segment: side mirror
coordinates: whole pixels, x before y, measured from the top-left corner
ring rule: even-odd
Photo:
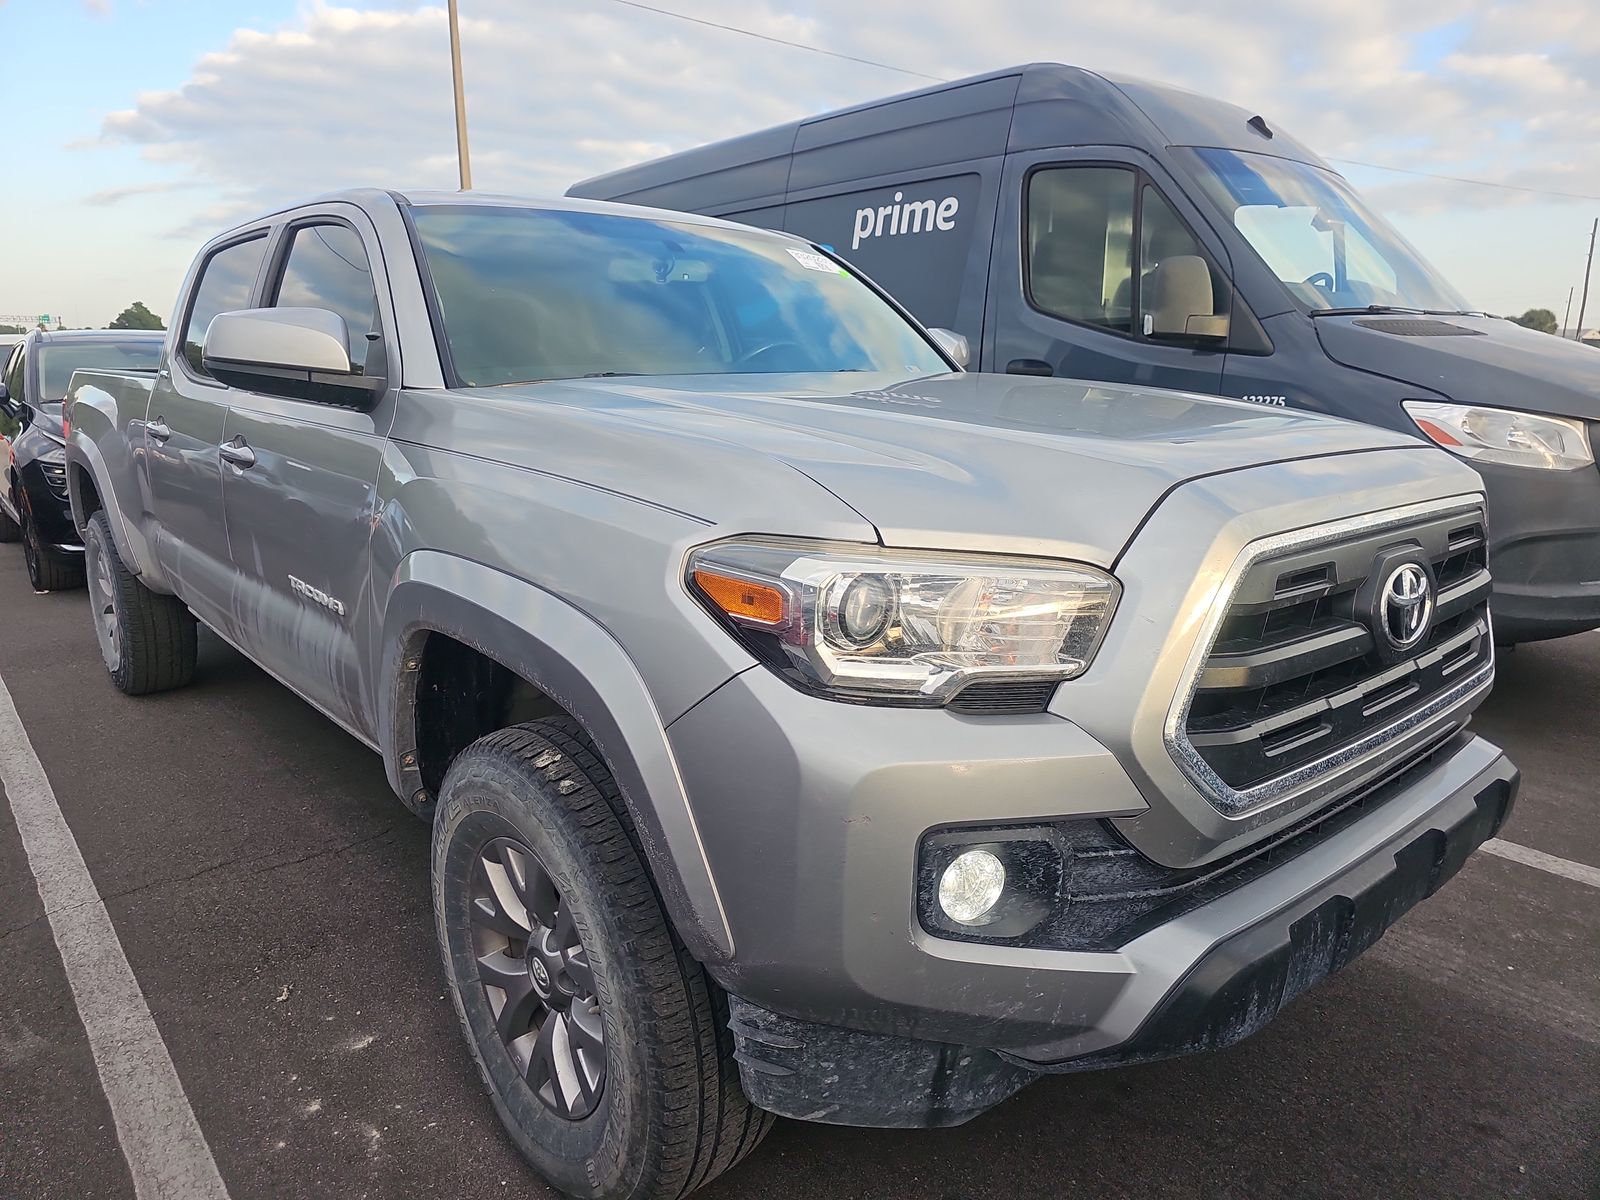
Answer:
[[[368,407],[385,386],[385,380],[355,373],[351,368],[347,326],[340,315],[325,309],[284,307],[218,313],[207,329],[201,358],[206,370],[221,382],[240,388],[356,407]]]
[[[1210,270],[1204,259],[1195,255],[1176,255],[1165,258],[1150,272],[1143,285],[1148,291],[1148,299],[1144,305],[1143,330],[1147,337],[1223,340],[1228,336],[1230,323],[1228,314],[1215,314],[1215,303]]]
[[[13,420],[18,419],[20,408],[19,402],[11,397],[8,389],[4,383],[0,383],[0,413]]]
[[[931,328],[928,332],[938,347],[960,367],[964,369],[970,364],[970,346],[965,336],[943,328]]]

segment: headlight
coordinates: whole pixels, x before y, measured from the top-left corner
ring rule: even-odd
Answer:
[[[1546,469],[1567,470],[1593,465],[1594,460],[1585,425],[1578,421],[1510,410],[1420,401],[1405,401],[1403,406],[1420,430],[1436,444],[1470,460]]]
[[[697,549],[689,557],[687,582],[692,593],[757,655],[799,686],[844,700],[941,705],[975,679],[1068,679],[1088,669],[1120,593],[1115,579],[1098,569],[1048,560],[1012,560],[979,555],[909,552],[847,544],[739,538]]]

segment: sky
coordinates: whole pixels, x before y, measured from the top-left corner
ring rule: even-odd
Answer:
[[[1233,101],[1261,113],[1331,160],[1475,306],[1500,314],[1545,306],[1562,318],[1570,288],[1580,287],[1591,222],[1600,214],[1600,27],[1592,0],[1342,0],[1215,0],[1201,7],[1162,0],[876,0],[651,0],[651,6],[883,63],[870,66],[745,36],[611,0],[460,0],[474,186],[484,190],[554,196],[588,174],[896,92],[947,79],[1043,58],[1158,80]],[[73,325],[102,324],[135,299],[166,317],[194,250],[205,238],[266,209],[342,186],[455,187],[456,169],[445,6],[396,0],[0,0],[0,91],[8,185],[0,191],[0,315],[52,313]],[[1586,327],[1600,324],[1600,290],[1591,297]],[[1500,187],[1452,182],[1429,175],[1485,180]]]

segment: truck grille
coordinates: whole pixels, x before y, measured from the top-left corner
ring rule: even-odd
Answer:
[[[1268,553],[1250,562],[1238,581],[1198,675],[1182,725],[1184,747],[1222,787],[1222,808],[1252,808],[1252,794],[1291,774],[1335,765],[1374,749],[1384,730],[1405,728],[1417,714],[1447,703],[1453,694],[1493,669],[1485,527],[1481,509],[1457,510]],[[1403,596],[1408,581],[1401,578],[1385,596],[1385,587],[1402,567],[1422,601]],[[1431,610],[1418,621],[1409,611],[1432,596]]]

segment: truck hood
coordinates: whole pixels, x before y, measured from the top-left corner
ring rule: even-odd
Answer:
[[[876,528],[884,544],[905,547],[985,550],[1067,557],[1110,566],[1145,517],[1167,492],[1186,480],[1268,463],[1390,448],[1437,454],[1405,435],[1334,419],[1177,392],[973,373],[898,382],[862,374],[674,377],[580,380],[467,391],[449,416],[451,432],[479,445],[516,444],[510,428],[477,409],[473,399],[491,400],[501,413],[519,409],[518,431],[526,437],[526,403],[546,405],[549,450],[571,448],[586,460],[614,462],[615,478],[593,481],[725,526],[741,521],[728,481],[713,470],[685,469],[684,440],[779,460],[834,495],[816,500],[846,504]],[[573,422],[593,428],[599,450],[572,442]]]
[[[1579,343],[1523,328],[1508,320],[1473,316],[1423,317],[1377,314],[1366,317],[1319,317],[1313,322],[1324,350],[1337,363],[1416,385],[1458,403],[1516,409],[1591,420],[1600,418],[1600,352]]]

